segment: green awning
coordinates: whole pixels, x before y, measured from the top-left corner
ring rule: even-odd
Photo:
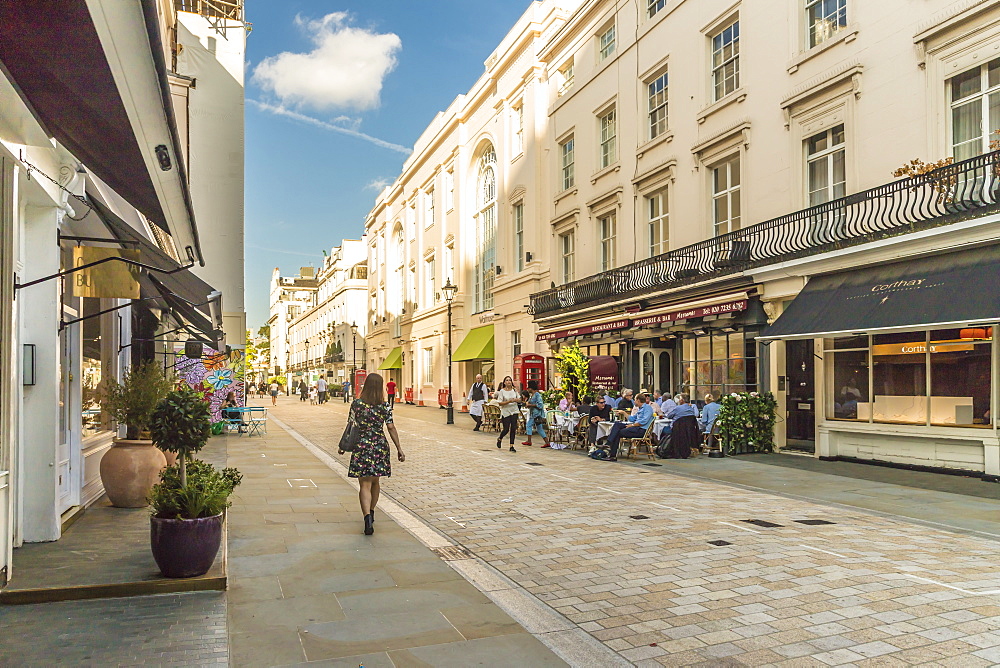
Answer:
[[[402,369],[402,351],[401,347],[395,347],[389,354],[384,361],[378,368],[378,370]]]
[[[493,360],[495,355],[494,348],[494,327],[493,324],[472,329],[455,351],[452,357],[453,361]]]

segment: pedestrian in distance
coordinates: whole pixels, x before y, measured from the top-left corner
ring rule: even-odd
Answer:
[[[394,407],[397,386],[394,380],[390,379],[386,384],[386,389],[388,400],[390,407]]]
[[[483,418],[483,407],[488,397],[489,389],[483,381],[483,375],[477,374],[475,383],[471,387],[468,395],[469,407],[469,412],[475,422],[476,425],[473,431],[480,431]]]
[[[308,387],[304,380],[300,380],[297,387],[299,396],[302,402],[306,401],[308,396]]]
[[[324,375],[321,375],[318,380],[316,387],[318,394],[318,403],[321,405],[325,403],[327,399],[327,393],[328,387],[327,382]]]
[[[543,440],[543,448],[550,447],[550,442],[547,436],[545,428],[545,410],[544,401],[538,387],[537,381],[532,380],[528,382],[528,389],[531,393],[531,397],[528,401],[528,405],[530,410],[527,422],[527,440],[521,444],[527,446],[532,446],[532,435],[534,431],[538,431]]]
[[[511,376],[505,376],[500,387],[496,394],[496,398],[500,407],[502,430],[497,440],[497,449],[502,448],[502,442],[505,436],[509,434],[510,452],[516,452],[514,445],[520,411],[519,404],[519,395],[514,386],[514,382]]]
[[[269,388],[269,392],[271,397],[272,402],[272,406],[276,406],[276,398],[280,390],[280,387],[277,382],[272,382]]]
[[[350,406],[350,417],[359,428],[359,440],[357,448],[352,454],[348,472],[349,477],[360,479],[359,500],[364,519],[364,535],[374,534],[374,513],[380,494],[380,477],[391,477],[390,450],[385,436],[387,431],[396,449],[398,462],[405,462],[405,456],[401,447],[397,430],[393,423],[392,408],[386,400],[382,376],[374,373],[367,376],[359,396]]]
[[[342,384],[343,398],[343,403],[349,403],[350,399],[352,384],[348,379]]]

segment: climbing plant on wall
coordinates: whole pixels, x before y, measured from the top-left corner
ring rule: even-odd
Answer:
[[[719,435],[726,453],[731,454],[743,454],[753,452],[772,452],[774,447],[773,435],[776,418],[776,401],[771,393],[744,392],[734,393],[721,396],[720,402],[721,408],[717,420]]]
[[[570,345],[561,347],[556,357],[556,372],[561,375],[562,381],[561,389],[565,392],[572,391],[577,400],[589,394],[590,389],[589,374],[590,359],[581,349],[575,341]]]

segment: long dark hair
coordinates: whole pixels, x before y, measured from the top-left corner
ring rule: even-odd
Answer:
[[[359,400],[371,406],[377,406],[385,403],[386,399],[384,388],[384,381],[382,375],[373,372],[366,377],[363,387],[359,396]]]
[[[508,379],[511,381],[512,389],[516,389],[513,378],[511,376],[507,375],[508,376],[505,376],[501,382],[500,387],[497,389],[506,389],[506,383]]]
[[[538,384],[536,380],[529,380],[527,386],[529,390],[538,391]]]

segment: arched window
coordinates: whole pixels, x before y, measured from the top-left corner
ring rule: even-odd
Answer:
[[[496,154],[491,144],[484,151],[479,161],[477,185],[476,242],[476,256],[474,280],[474,312],[481,312],[493,308],[493,298],[492,291],[495,277],[497,208],[496,203],[497,192],[496,175]]]

